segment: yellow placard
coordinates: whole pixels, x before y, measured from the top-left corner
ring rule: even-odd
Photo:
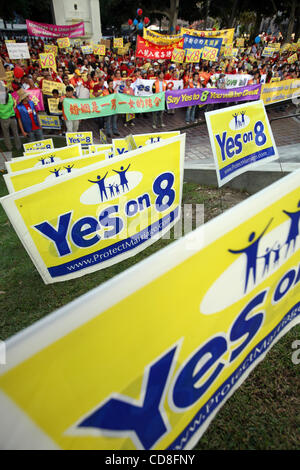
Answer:
[[[244,38],[237,38],[236,41],[236,46],[239,48],[243,48],[244,46]]]
[[[172,52],[172,56],[171,60],[172,62],[183,63],[185,58],[185,51],[184,49],[180,49],[174,48]]]
[[[270,47],[266,47],[263,49],[262,56],[265,57],[273,57],[273,55],[276,50],[274,48]]]
[[[38,141],[28,143],[24,143],[23,146],[25,152],[28,151],[32,151],[47,150],[52,149],[54,148],[53,141],[50,137],[49,139],[46,139]]]
[[[123,46],[123,38],[114,38],[113,41],[113,48],[122,48]]]
[[[62,49],[70,47],[70,41],[69,37],[65,37],[63,38],[59,38],[57,39],[57,43],[58,47]]]
[[[86,450],[90,449],[131,451],[138,450],[167,450],[167,453],[148,453],[152,465],[186,455],[183,451],[193,448],[222,407],[277,342],[300,321],[299,285],[300,273],[300,238],[294,227],[299,221],[299,191],[300,169],[281,179],[172,244],[62,308],[7,342],[7,364],[0,369],[0,414],[10,432],[1,432],[0,448],[12,448],[11,434],[14,448],[29,448]],[[62,211],[69,213],[71,206],[64,199],[74,192],[78,198],[81,191],[68,180],[63,197],[59,201]],[[174,167],[168,151],[152,164],[164,172]],[[15,195],[16,206],[30,201],[27,189],[22,197]],[[256,389],[265,393],[266,384],[258,381]],[[57,216],[51,203],[52,225]],[[78,215],[77,211],[71,215],[73,228]],[[89,218],[95,214],[95,207],[89,206]],[[166,157],[171,168],[161,168]],[[9,201],[1,200],[7,212]],[[60,233],[68,229],[66,219]],[[33,215],[28,224],[37,223]]]
[[[298,60],[297,53],[296,53],[291,56],[287,58],[287,62],[290,64],[294,63],[295,62]]]
[[[202,53],[203,49],[186,49],[186,53],[185,60],[187,63],[198,63],[200,60]]]
[[[106,160],[108,151],[103,151],[93,153],[85,157],[79,157],[63,160],[59,162],[44,165],[38,168],[32,168],[17,172],[4,175],[5,182],[10,193],[17,191],[45,182],[50,182],[58,178],[71,175],[79,169],[95,163]]]
[[[69,159],[74,157],[78,157],[82,156],[81,144],[77,144],[71,146],[41,151],[41,153],[18,158],[11,161],[5,162],[6,170],[7,168],[8,173],[17,172],[31,168],[40,168],[46,165],[54,163],[59,163],[63,160]]]
[[[178,42],[179,40],[183,39],[183,33],[181,33],[174,35],[167,35],[158,33],[147,28],[143,28],[143,38],[149,41],[158,45],[171,45]],[[190,34],[192,33],[188,33],[186,34]]]
[[[105,55],[106,51],[106,49],[105,45],[102,44],[98,45],[100,44],[95,44],[93,47],[93,53],[96,55]]]
[[[264,102],[265,105],[271,104],[273,103],[291,99],[296,98],[300,96],[300,79],[288,79],[290,80],[285,80],[275,84],[274,83],[270,83],[262,85],[261,94],[261,98]]]
[[[22,231],[15,225],[18,235],[25,229],[28,233],[25,247],[29,252],[45,283],[59,282],[93,272],[132,256],[150,245],[157,239],[157,235],[161,236],[178,220],[180,213],[184,156],[185,134],[162,142],[154,146],[146,146],[122,156],[112,158],[81,169],[65,178],[56,178],[50,182],[45,182],[12,194],[2,199],[10,204],[9,199],[20,213],[16,220],[22,220],[24,225]],[[61,221],[65,228],[65,244],[57,239],[53,231],[56,226],[56,234],[62,230]],[[132,235],[135,241],[131,242]]]
[[[155,144],[163,141],[163,140],[171,138],[180,135],[180,131],[171,131],[169,132],[159,132],[155,133],[139,134],[133,135],[134,140],[137,146],[140,148],[146,145]],[[128,141],[126,141],[126,138],[121,138],[112,140],[113,150],[114,155],[117,156],[125,153],[129,151]]]
[[[71,132],[66,133],[66,139],[67,145],[73,145],[79,143],[82,145],[87,146],[93,144],[93,133],[90,131],[86,132],[82,132],[70,133]]]
[[[270,83],[274,82],[278,82],[282,79],[279,77],[272,77],[270,81]]]
[[[232,43],[231,45],[224,46],[223,53],[224,57],[232,57],[232,53],[233,49]]]
[[[54,70],[55,71],[57,71],[56,66],[56,62],[55,55],[52,53],[41,53],[40,55],[39,53],[39,58],[40,64],[42,69],[46,68],[50,68]]]
[[[42,87],[42,91],[44,95],[48,95],[48,96],[52,95],[52,91],[55,89],[57,89],[59,93],[59,95],[63,95],[65,92],[65,86],[63,83],[51,81],[49,80],[43,80]]]
[[[217,48],[205,46],[204,47],[202,50],[202,59],[204,60],[213,61],[217,61],[218,59],[219,50]]]
[[[259,100],[215,111],[205,113],[206,120],[215,163],[219,187],[222,186],[235,177],[256,166],[270,162],[278,158],[278,153],[266,112],[264,106],[263,101]]]
[[[59,99],[60,98],[48,98],[48,102],[49,112],[53,114],[60,114],[63,112],[58,109]]]
[[[53,53],[56,57],[58,54],[58,47],[56,45],[50,44],[45,44],[44,47],[44,52],[47,53]]]
[[[234,28],[221,30],[212,31],[212,30],[208,31],[208,30],[203,31],[191,29],[189,28],[181,28],[181,30],[182,34],[186,34],[200,37],[217,38],[222,38],[223,40],[223,44],[227,44],[228,45],[233,43],[234,33]]]

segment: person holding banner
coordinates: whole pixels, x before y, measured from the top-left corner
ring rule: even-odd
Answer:
[[[22,135],[28,138],[28,142],[31,142],[39,140],[43,140],[43,132],[41,128],[38,120],[38,116],[36,111],[34,103],[29,99],[29,95],[23,88],[17,91],[19,98],[19,103],[16,108],[16,115]]]
[[[112,137],[112,133],[113,134],[117,136],[120,136],[120,133],[118,132],[117,121],[117,114],[112,115],[108,116],[105,119],[105,124],[106,134],[108,137]],[[109,88],[104,89],[103,92],[103,96],[106,96],[110,94],[114,94],[115,93],[114,88],[114,81],[112,78],[107,81],[108,87]]]
[[[186,124],[188,124],[191,122],[195,123],[199,122],[195,119],[196,105],[192,106],[190,106],[187,108],[186,115]],[[199,73],[197,72],[196,71],[193,75],[193,76],[192,80],[189,80],[187,88],[202,88],[202,86],[199,77]]]
[[[165,92],[167,88],[167,84],[165,80],[164,79],[164,72],[160,71],[159,70],[156,74],[156,80],[153,85],[152,90],[153,93]],[[165,125],[163,122],[163,111],[152,112],[153,116],[153,124],[152,126],[154,130],[158,127],[165,127]]]
[[[7,90],[0,82],[0,116],[1,128],[3,133],[4,141],[6,147],[8,151],[12,151],[12,146],[10,136],[10,128],[13,134],[16,148],[19,150],[21,149],[21,142],[18,133],[17,122],[16,122],[13,99],[11,94],[7,92]]]
[[[79,127],[80,121],[81,120],[67,120],[67,119],[64,112],[63,106],[63,102],[64,98],[76,98],[74,95],[74,89],[71,85],[67,85],[69,86],[66,86],[66,92],[65,96],[60,96],[60,101],[58,105],[58,109],[62,111],[67,131],[68,132],[77,132]]]

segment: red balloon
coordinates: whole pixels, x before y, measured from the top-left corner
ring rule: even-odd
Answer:
[[[129,25],[132,25],[133,23],[132,19],[129,19],[128,22]]]
[[[137,12],[138,15],[141,16],[143,12],[143,10],[142,9],[138,9]]]
[[[14,76],[17,78],[22,78],[24,75],[24,71],[21,67],[17,66],[15,66],[14,71]]]
[[[144,23],[147,25],[150,21],[151,20],[147,17],[144,17]]]

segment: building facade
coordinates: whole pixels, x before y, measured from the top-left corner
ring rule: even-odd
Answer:
[[[56,24],[63,25],[69,25],[83,21],[85,26],[85,36],[81,39],[91,40],[95,43],[98,43],[102,36],[101,27],[100,8],[100,4],[99,0],[52,0],[54,19]]]

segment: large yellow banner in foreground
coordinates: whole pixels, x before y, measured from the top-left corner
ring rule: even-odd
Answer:
[[[154,255],[46,318],[7,342],[7,365],[0,369],[0,406],[1,418],[0,441],[1,448],[13,447],[79,449],[160,449],[179,450],[193,448],[217,412],[271,348],[300,318],[299,286],[300,282],[300,197],[299,192],[300,170],[284,178]]]

